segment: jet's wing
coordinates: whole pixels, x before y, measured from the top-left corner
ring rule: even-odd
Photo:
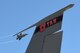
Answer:
[[[44,18],[38,22],[25,29],[13,35],[13,36],[17,36],[16,35],[25,31],[35,26],[40,26],[41,24],[46,22],[54,18],[62,15],[64,11],[65,11],[74,6],[74,4],[71,4],[67,6],[54,13]]]

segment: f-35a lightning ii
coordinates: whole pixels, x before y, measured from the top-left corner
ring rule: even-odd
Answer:
[[[28,34],[24,34],[20,33],[21,34],[17,34],[16,40],[20,40]]]

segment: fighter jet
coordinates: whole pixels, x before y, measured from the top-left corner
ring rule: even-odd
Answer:
[[[20,40],[28,34],[23,34],[21,33],[17,35],[16,40]]]

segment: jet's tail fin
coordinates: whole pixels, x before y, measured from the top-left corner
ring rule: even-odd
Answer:
[[[54,13],[48,16],[41,20],[36,24],[34,25],[36,25],[36,29],[33,35],[28,47],[25,53],[60,53],[60,50],[62,38],[62,33],[64,32],[61,31],[57,33],[54,32],[61,30],[62,24],[63,15],[64,11],[74,6],[74,4],[71,4],[69,5]],[[41,31],[42,29],[42,33]],[[52,33],[53,33],[53,34],[52,35]]]
[[[42,48],[42,53],[60,53],[61,47],[62,37],[63,31],[61,31],[47,36],[46,37],[44,41],[43,50]]]

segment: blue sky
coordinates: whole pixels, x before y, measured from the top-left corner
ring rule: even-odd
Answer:
[[[20,41],[15,40],[16,37],[11,36],[18,32],[37,22],[42,19],[48,15],[49,15],[66,6],[70,4],[74,4],[76,5],[72,8],[64,12],[64,16],[63,21],[62,29],[64,33],[63,32],[63,37],[62,44],[61,53],[80,53],[80,27],[79,29],[80,25],[79,23],[80,21],[80,0],[55,0],[57,1],[53,0],[0,0],[0,53],[25,53],[25,51],[28,45],[34,31],[35,27],[32,28],[27,31],[23,32],[28,34],[29,34],[29,35],[25,37],[25,38]]]

